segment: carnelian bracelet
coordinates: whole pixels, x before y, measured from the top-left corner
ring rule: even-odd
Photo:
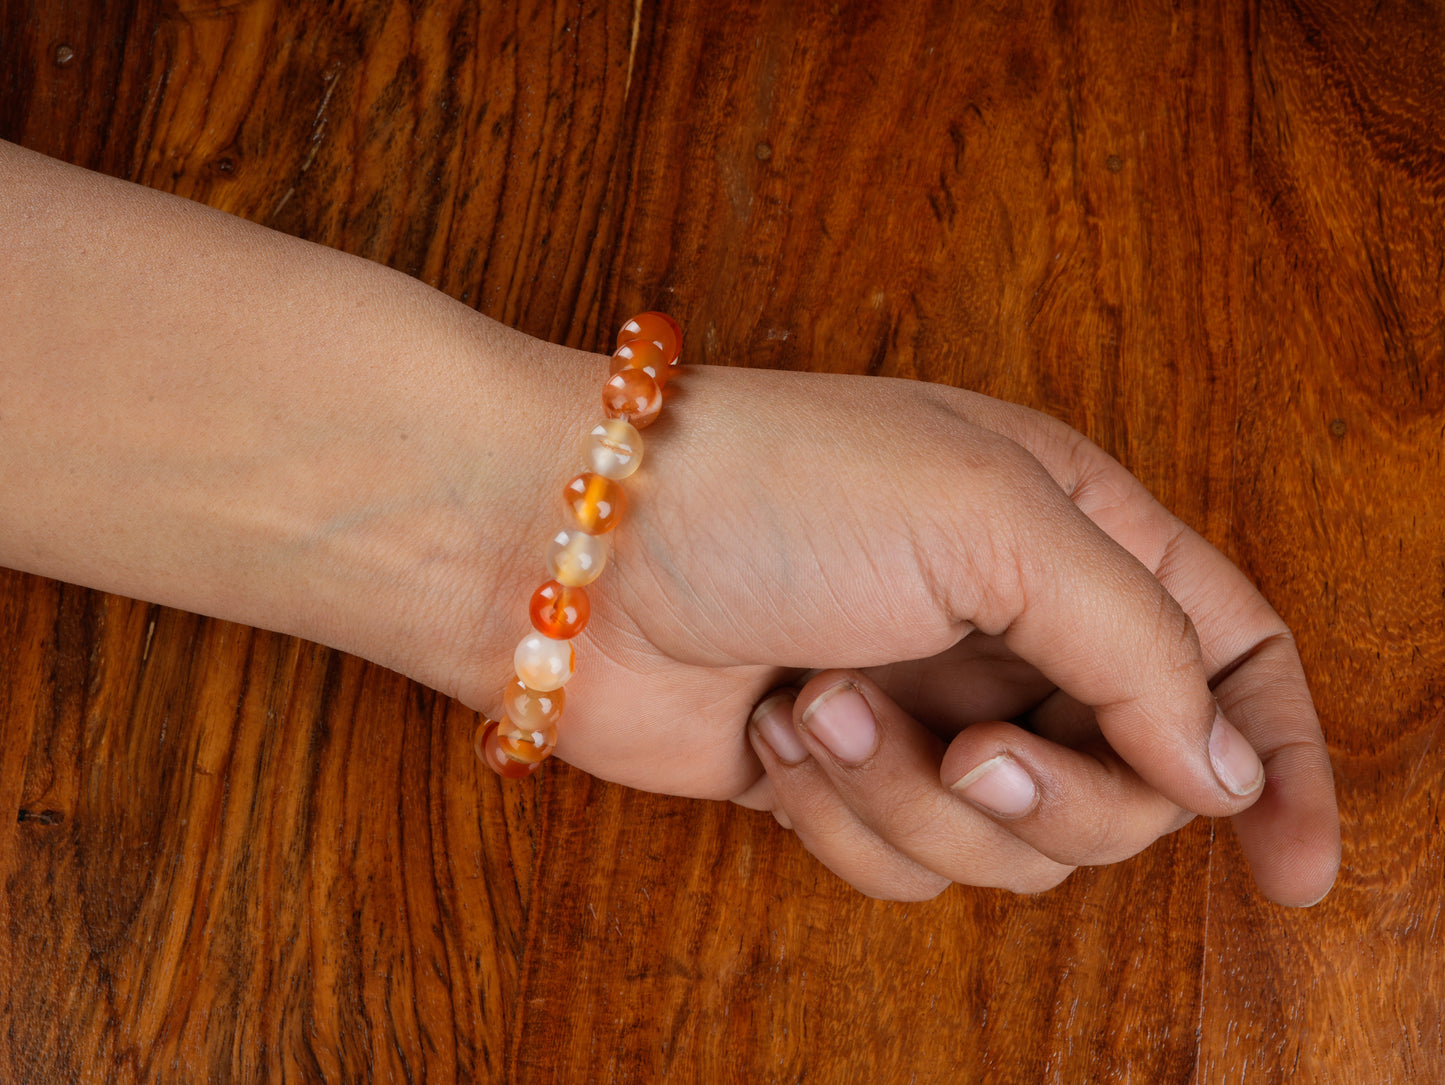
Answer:
[[[582,453],[586,469],[564,487],[563,498],[570,515],[568,523],[553,537],[544,554],[548,580],[533,593],[529,608],[533,631],[523,638],[514,655],[515,675],[503,691],[504,715],[500,721],[484,720],[477,730],[473,745],[478,757],[500,775],[514,778],[529,775],[550,755],[557,741],[557,727],[565,702],[564,685],[575,672],[575,653],[571,641],[586,625],[591,611],[586,586],[599,576],[607,560],[609,535],[624,514],[625,495],[619,483],[637,471],[644,451],[639,431],[652,423],[661,412],[663,388],[681,353],[681,331],[676,321],[662,313],[646,311],[622,326],[601,400],[607,418],[583,436]]]

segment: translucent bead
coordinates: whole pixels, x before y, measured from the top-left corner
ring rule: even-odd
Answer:
[[[592,534],[602,534],[612,530],[620,520],[625,509],[625,495],[622,488],[617,482],[599,474],[586,472],[571,480],[564,489],[564,499],[582,530]]]
[[[565,585],[555,580],[549,580],[540,586],[530,599],[529,610],[533,627],[545,636],[555,640],[567,640],[577,635],[586,625],[590,615],[590,603],[585,588]]]
[[[557,742],[557,728],[555,724],[532,728],[525,727],[505,718],[497,727],[497,744],[502,752],[514,761],[535,765],[551,754]]]
[[[531,762],[512,757],[503,747],[499,730],[500,725],[497,721],[484,720],[474,734],[474,752],[481,761],[498,774],[507,778],[521,778],[532,774],[540,765],[541,759]]]
[[[503,690],[503,698],[506,717],[523,728],[538,729],[555,726],[560,718],[565,704],[565,690],[561,688],[550,691],[541,691],[530,688],[520,679],[515,677]]]
[[[654,341],[643,339],[634,339],[622,343],[612,355],[611,370],[614,374],[625,368],[639,369],[650,374],[661,388],[670,376],[672,368],[669,364],[661,348]]]
[[[605,565],[608,547],[607,536],[590,534],[579,529],[563,529],[551,540],[545,555],[545,563],[549,575],[562,584],[571,587],[585,586],[597,578]]]
[[[584,461],[594,473],[616,480],[624,479],[632,475],[641,464],[643,445],[639,431],[626,420],[610,418],[596,426],[583,438],[582,449]]]
[[[660,347],[669,364],[676,364],[680,354],[682,339],[680,327],[671,317],[659,312],[645,312],[634,317],[623,325],[617,340],[618,346],[629,339],[641,338],[653,341]]]
[[[563,686],[572,676],[575,670],[575,652],[570,642],[551,639],[536,631],[525,636],[514,653],[514,665],[517,676],[527,687],[540,692],[551,692]]]
[[[649,426],[659,415],[662,404],[661,388],[653,378],[640,369],[623,368],[611,376],[604,386],[603,395],[603,406],[608,417],[624,419],[639,429]]]

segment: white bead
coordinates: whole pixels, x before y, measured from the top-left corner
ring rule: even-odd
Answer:
[[[583,438],[583,457],[590,470],[609,479],[618,480],[627,478],[637,470],[642,460],[643,445],[640,433],[632,424],[620,418],[603,420]]]
[[[540,692],[549,692],[560,688],[571,678],[575,670],[575,653],[570,642],[553,640],[536,631],[525,636],[514,653],[514,665],[517,676],[527,687]]]
[[[549,575],[564,585],[576,587],[588,584],[597,579],[605,565],[608,551],[607,535],[591,535],[578,529],[560,530],[548,546],[545,557],[545,563]]]

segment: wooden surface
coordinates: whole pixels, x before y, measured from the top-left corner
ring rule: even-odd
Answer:
[[[527,332],[591,349],[632,309],[665,306],[688,328],[694,361],[878,373],[960,384],[1045,409],[1087,432],[1243,565],[1297,631],[1334,756],[1345,830],[1340,884],[1319,908],[1284,912],[1255,895],[1227,824],[1198,823],[1125,865],[1080,874],[1036,900],[955,888],[926,906],[868,902],[834,880],[765,814],[621,791],[559,765],[535,785],[503,785],[473,763],[470,712],[389,673],[310,644],[19,575],[0,576],[0,813],[0,974],[0,1082],[467,1081],[1418,1083],[1445,1080],[1441,801],[1445,770],[1445,4],[1314,0],[1120,5],[601,0],[596,3],[0,0],[0,137],[397,266]]]

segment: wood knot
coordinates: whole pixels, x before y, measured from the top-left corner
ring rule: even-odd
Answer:
[[[64,822],[64,813],[51,809],[35,811],[22,808],[18,812],[17,823],[35,822],[45,826],[54,826]]]

